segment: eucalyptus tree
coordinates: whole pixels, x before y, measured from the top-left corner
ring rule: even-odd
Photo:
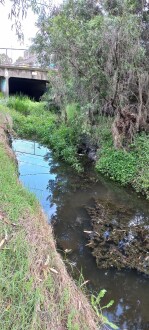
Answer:
[[[82,0],[66,0],[58,10],[55,10],[49,14],[40,15],[37,26],[39,30],[34,41],[34,46],[39,55],[39,59],[46,64],[50,64],[50,55],[55,53],[57,59],[58,73],[52,73],[51,78],[52,89],[55,99],[59,104],[63,105],[70,102],[78,102],[84,112],[84,118],[89,119],[92,124],[98,122],[98,116],[102,114],[116,117],[112,128],[115,147],[124,147],[127,143],[132,141],[134,134],[139,131],[148,130],[149,112],[149,105],[148,88],[149,88],[147,51],[148,9],[148,1],[126,0],[115,0],[111,1],[105,0],[98,1]]]
[[[50,11],[52,7],[52,0],[27,0],[0,0],[0,4],[4,6],[7,4],[7,8],[9,4],[8,18],[10,19],[10,20],[12,24],[12,28],[15,28],[17,36],[21,39],[23,36],[21,25],[22,20],[26,17],[29,9],[31,9],[34,13],[39,14],[42,12],[44,12],[46,10]]]

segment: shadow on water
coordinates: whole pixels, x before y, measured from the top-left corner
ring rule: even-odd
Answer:
[[[142,198],[139,198],[135,193],[128,189],[123,189],[114,183],[99,177],[98,179],[89,165],[85,173],[81,175],[76,174],[71,168],[62,162],[57,162],[53,157],[51,151],[44,147],[30,141],[18,140],[14,140],[13,145],[18,161],[19,167],[20,179],[25,186],[31,191],[35,193],[47,215],[50,223],[52,221],[58,249],[62,252],[66,249],[71,249],[73,252],[68,255],[69,261],[72,267],[74,276],[78,277],[78,270],[83,272],[84,279],[89,281],[88,289],[92,292],[98,292],[104,287],[107,291],[107,295],[103,298],[102,305],[106,304],[109,300],[114,299],[115,303],[105,314],[112,321],[118,325],[120,329],[143,330],[149,329],[149,315],[148,311],[149,303],[149,282],[147,276],[137,273],[137,271],[127,270],[120,271],[113,269],[97,269],[95,258],[92,255],[91,250],[86,246],[88,239],[83,230],[89,231],[92,229],[89,215],[86,210],[87,207],[93,207],[96,198],[106,201],[110,200],[117,210],[119,206],[126,210],[126,217],[124,212],[123,217],[116,211],[115,216],[118,222],[129,222],[129,224],[139,223],[145,226],[149,226],[149,203]]]

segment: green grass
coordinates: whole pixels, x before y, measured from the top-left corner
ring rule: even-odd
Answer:
[[[33,195],[28,193],[21,185],[17,184],[17,171],[14,162],[9,160],[2,146],[0,144],[0,184],[1,188],[0,197],[0,209],[7,214],[10,224],[1,219],[0,224],[0,242],[7,234],[8,238],[8,241],[0,251],[0,279],[1,277],[0,286],[0,329],[10,329],[14,330],[25,329],[32,329],[30,328],[35,306],[38,298],[38,293],[33,284],[33,279],[29,274],[29,267],[30,265],[28,256],[29,254],[29,248],[25,239],[25,233],[22,227],[20,227],[18,222],[20,217],[27,209],[31,212],[35,211],[37,204]]]
[[[25,97],[10,97],[7,102],[5,108],[3,104],[0,105],[0,111],[4,112],[9,112],[13,120],[13,130],[17,133],[19,137],[38,140],[40,143],[45,144],[53,149],[56,156],[62,159],[73,167],[79,172],[82,171],[82,167],[80,163],[77,155],[78,127],[73,121],[71,125],[68,125],[57,115],[45,109],[44,102],[34,102],[29,99]]]
[[[35,112],[38,113],[42,111],[43,111],[45,103],[43,102],[37,102],[33,101],[29,98],[26,96],[17,96],[13,97],[9,97],[6,104],[7,104],[8,108],[13,109],[14,109],[20,113],[24,115],[28,115]]]
[[[10,219],[15,222],[19,219],[20,214],[28,207],[30,211],[34,211],[36,208],[36,203],[35,196],[31,193],[29,194],[22,185],[16,185],[17,177],[17,168],[13,161],[8,161],[8,157],[5,152],[2,146],[0,146],[0,160],[1,158],[0,167],[0,184],[1,188],[0,197],[0,206],[5,206],[5,210],[7,213]],[[12,206],[10,209],[10,205]],[[10,174],[13,173],[13,175]]]
[[[33,278],[29,274],[29,266],[28,253],[29,253],[27,244],[25,241],[25,235],[22,230],[19,234],[15,233],[8,246],[1,251],[0,262],[1,275],[0,288],[1,297],[0,318],[0,329],[30,329],[35,308],[38,297],[38,293],[33,284]]]

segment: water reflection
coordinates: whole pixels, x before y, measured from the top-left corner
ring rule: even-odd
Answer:
[[[126,223],[130,226],[135,226],[141,224],[145,226],[149,226],[149,204],[144,200],[129,190],[118,187],[117,185],[100,177],[97,183],[97,178],[89,166],[85,174],[77,175],[71,168],[63,163],[54,160],[50,151],[44,147],[40,147],[38,143],[34,143],[29,141],[15,140],[12,147],[15,149],[19,165],[20,178],[23,183],[28,189],[36,194],[50,221],[52,220],[58,248],[60,250],[71,249],[72,253],[69,256],[69,260],[74,267],[74,274],[77,274],[76,268],[80,270],[82,269],[85,280],[89,279],[89,290],[96,292],[103,288],[107,289],[107,294],[101,303],[104,305],[114,298],[115,304],[106,313],[107,317],[112,321],[118,325],[120,329],[143,330],[149,329],[149,319],[148,310],[149,300],[148,296],[149,292],[149,283],[147,277],[141,275],[134,271],[119,271],[112,269],[107,269],[103,270],[97,269],[95,261],[90,250],[86,245],[88,242],[83,230],[91,230],[90,219],[85,206],[93,206],[95,197],[111,203],[111,211],[113,221]]]

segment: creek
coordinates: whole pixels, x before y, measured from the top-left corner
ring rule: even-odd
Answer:
[[[91,220],[87,210],[88,207],[93,208],[95,199],[106,201],[110,201],[112,205],[112,214],[113,220],[135,226],[137,224],[149,229],[149,203],[143,198],[138,196],[130,189],[125,189],[110,181],[102,177],[95,174],[90,164],[86,168],[85,173],[79,175],[69,166],[53,157],[51,150],[32,141],[13,139],[12,144],[13,150],[15,151],[18,163],[20,181],[32,192],[36,195],[42,207],[47,215],[49,223],[52,222],[58,250],[65,259],[66,255],[63,250],[71,250],[71,253],[67,255],[68,264],[75,279],[78,278],[79,272],[83,272],[84,280],[89,280],[87,287],[90,292],[98,293],[103,288],[107,290],[105,297],[101,300],[101,305],[104,305],[114,298],[115,304],[104,312],[108,319],[118,325],[119,329],[136,330],[145,330],[149,329],[149,281],[147,276],[134,270],[128,269],[119,270],[113,267],[105,269],[101,269],[97,268],[96,261],[92,254],[92,250],[86,246],[89,242],[87,234],[83,231],[92,231]],[[119,205],[123,212],[118,212]],[[115,204],[115,214],[113,210]]]

